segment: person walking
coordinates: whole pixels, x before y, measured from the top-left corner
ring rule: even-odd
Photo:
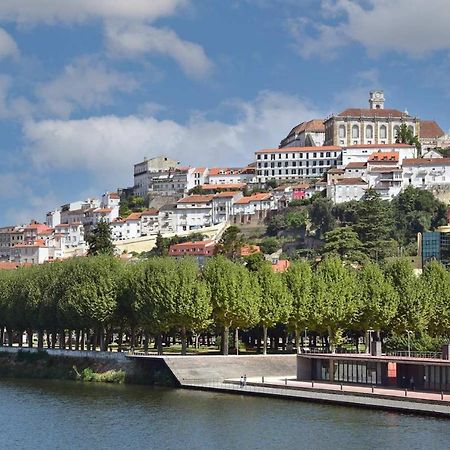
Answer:
[[[240,379],[240,386],[242,389],[243,385],[243,376],[241,376]]]
[[[411,390],[413,390],[414,392],[415,388],[415,383],[414,378],[415,377],[411,376],[410,381],[410,386]]]
[[[243,380],[243,386],[245,387],[246,386],[247,378],[247,377],[245,373]]]

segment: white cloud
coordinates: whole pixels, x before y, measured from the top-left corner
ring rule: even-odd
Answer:
[[[166,154],[179,160],[194,165],[207,165],[212,166],[246,164],[254,159],[254,151],[265,146],[276,146],[292,126],[303,120],[322,115],[301,99],[274,92],[263,92],[252,102],[235,101],[234,106],[237,119],[231,123],[194,116],[186,125],[169,120],[158,120],[153,117],[143,117],[133,116],[123,117],[111,116],[93,117],[82,120],[57,120],[29,121],[24,126],[23,132],[26,143],[26,152],[32,160],[34,165],[44,171],[55,169],[64,170],[81,170],[91,174],[93,182],[98,190],[128,185],[132,182],[132,165],[143,158]]]
[[[19,54],[19,50],[17,45],[14,39],[2,28],[0,28],[0,59],[8,57],[14,57]]]
[[[362,2],[358,0],[321,0],[323,20],[316,21],[300,22],[300,26],[291,26],[300,54],[305,57],[319,56],[326,57],[333,56],[337,49],[353,42],[363,45],[373,57],[382,52],[395,52],[404,53],[414,57],[424,57],[430,52],[450,49],[450,27],[448,26],[450,14],[450,2],[446,0],[373,0]],[[323,21],[330,18],[334,20],[328,23]]]
[[[0,2],[0,19],[6,21],[12,21],[25,24],[32,24],[40,22],[53,24],[63,22],[67,23],[84,22],[97,19],[104,20],[128,20],[153,21],[161,17],[172,15],[177,9],[188,4],[189,0],[38,0],[7,0]]]
[[[206,55],[202,47],[197,44],[183,40],[172,30],[165,28],[157,28],[152,26],[134,23],[130,24],[122,25],[108,23],[105,28],[106,43],[109,50],[112,54],[131,58],[145,54],[157,53],[166,55],[174,59],[188,76],[198,78],[203,77],[209,73],[212,67],[212,63]]]
[[[37,95],[40,99],[44,110],[52,114],[65,117],[69,116],[76,107],[88,109],[111,104],[114,92],[130,92],[137,87],[137,83],[130,75],[126,75],[107,68],[95,59],[91,57],[81,57],[65,67],[61,75],[47,84],[40,85],[37,89]]]

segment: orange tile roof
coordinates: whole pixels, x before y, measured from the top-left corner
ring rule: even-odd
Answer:
[[[299,184],[292,186],[292,188],[297,190],[298,189],[302,190],[307,189],[310,185],[307,183],[303,183]]]
[[[421,120],[420,123],[420,138],[435,138],[443,136],[445,134],[444,132],[436,122],[432,120]]]
[[[398,162],[399,160],[399,153],[394,151],[395,152],[375,152],[370,155],[368,159],[369,162]]]
[[[260,247],[256,245],[252,245],[248,244],[247,245],[243,245],[240,250],[240,255],[243,257],[251,255],[256,253],[260,253],[261,251]]]
[[[108,213],[112,212],[112,208],[97,208],[92,211],[92,212],[97,213]]]
[[[235,204],[247,204],[251,202],[258,201],[262,201],[270,199],[272,195],[269,193],[257,193],[250,196],[244,197],[243,197],[236,201]]]
[[[145,216],[150,215],[156,215],[160,212],[158,210],[154,208],[149,208],[151,209],[146,210],[141,213],[144,217],[145,214]]]
[[[205,167],[198,167],[200,168],[195,168],[193,172],[194,173],[203,173],[207,170],[206,169]]]
[[[241,173],[243,169],[239,168],[225,168],[215,167],[209,169],[209,176],[224,175],[237,175]]]
[[[195,255],[213,256],[215,248],[215,242],[211,240],[205,240],[207,241],[187,242],[178,244],[174,244],[169,247],[169,256]]]
[[[275,263],[276,264],[272,263],[272,268],[274,272],[285,272],[290,266],[291,265],[289,260],[279,260]]]
[[[120,199],[120,197],[118,193],[108,193],[109,198],[114,199]]]
[[[138,212],[134,213],[131,213],[127,218],[126,216],[125,221],[139,220],[140,219],[142,214]]]
[[[335,151],[341,151],[341,147],[337,146],[314,146],[312,147],[290,147],[270,149],[264,149],[256,151],[255,154],[274,153],[299,153],[312,152]]]
[[[0,261],[0,270],[9,270],[16,269],[21,266],[20,265],[20,264],[14,262],[4,261]]]
[[[325,130],[324,119],[312,119],[312,120],[304,122],[303,122],[292,128],[288,135],[286,139],[293,135],[294,134],[300,134],[300,133],[309,131],[312,132],[325,132]]]
[[[179,202],[176,203],[207,203],[211,202],[214,196],[214,195],[210,194],[212,195],[191,195],[183,198],[177,201]]]

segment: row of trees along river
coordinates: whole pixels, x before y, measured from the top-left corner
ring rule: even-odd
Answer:
[[[182,341],[182,354],[186,353],[188,335],[207,332],[221,337],[222,353],[228,354],[229,341],[237,342],[239,330],[256,330],[263,343],[263,352],[267,352],[268,330],[280,326],[295,337],[297,349],[305,329],[313,337],[321,336],[323,343],[332,349],[346,342],[358,342],[368,329],[374,330],[377,338],[401,348],[406,330],[415,330],[413,345],[438,348],[441,340],[447,339],[450,328],[450,273],[436,261],[428,264],[421,276],[416,276],[408,261],[400,259],[382,266],[372,262],[356,269],[334,257],[329,257],[314,266],[304,260],[297,261],[283,274],[273,272],[270,264],[257,258],[245,265],[219,256],[211,257],[202,270],[192,258],[155,257],[136,263],[125,262],[110,256],[91,256],[0,272],[0,342],[12,345],[14,333],[28,333],[28,345],[33,345],[33,334],[37,334],[37,346],[66,347],[78,349],[107,349],[114,336],[120,348],[124,344],[124,335],[133,349],[137,334],[142,335],[146,351],[152,337],[158,350],[162,353],[162,336],[169,333]]]

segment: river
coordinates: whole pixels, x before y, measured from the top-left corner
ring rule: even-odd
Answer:
[[[142,386],[93,384],[57,381],[27,380],[0,380],[0,448],[27,449],[228,449],[375,449],[439,449],[450,448],[449,420],[360,409],[245,396]]]

